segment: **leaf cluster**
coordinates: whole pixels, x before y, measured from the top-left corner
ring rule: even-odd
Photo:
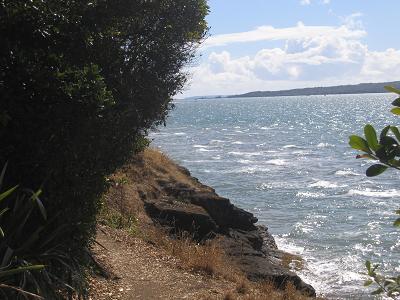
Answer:
[[[396,277],[385,277],[375,271],[379,268],[379,264],[373,264],[372,265],[370,261],[366,261],[365,266],[366,264],[367,274],[370,278],[365,281],[364,284],[365,287],[368,287],[374,283],[379,287],[370,294],[373,295],[379,295],[385,293],[387,296],[395,299],[396,297],[400,296],[400,275]]]
[[[364,128],[364,132],[365,138],[355,135],[350,136],[349,140],[349,144],[352,148],[365,152],[361,155],[357,155],[357,158],[365,158],[379,161],[381,163],[371,165],[366,171],[366,176],[371,177],[376,176],[381,174],[389,168],[400,170],[400,132],[398,127],[389,125],[384,128],[381,132],[378,139],[376,131],[372,125],[368,124]],[[396,114],[396,112],[400,110],[400,98],[398,98],[391,103],[396,107],[391,111]],[[390,87],[386,87],[387,90],[395,93],[400,96],[400,90]],[[400,217],[394,223],[394,225],[400,227]],[[395,213],[400,215],[400,209]],[[392,136],[389,135],[391,132]]]
[[[69,242],[73,255],[81,257],[95,231],[96,216],[100,207],[100,197],[106,187],[105,177],[123,164],[137,151],[149,144],[145,137],[149,129],[165,122],[174,95],[182,90],[188,76],[183,68],[195,59],[195,51],[207,34],[207,25],[205,19],[208,9],[206,0],[99,0],[93,1],[71,0],[1,0],[0,5],[0,141],[0,166],[8,161],[11,167],[7,177],[8,182],[43,190],[41,199],[49,215],[58,216],[53,224],[55,228],[66,225],[62,239]]]
[[[366,176],[371,177],[376,176],[381,174],[389,168],[400,170],[400,132],[397,126],[386,126],[381,132],[379,136],[379,141],[376,131],[373,126],[368,124],[364,128],[364,132],[365,138],[354,135],[350,136],[349,144],[352,148],[365,152],[361,155],[357,155],[357,158],[365,158],[379,161],[379,163],[371,166],[366,170]],[[386,277],[376,271],[379,267],[378,263],[373,265],[368,260],[366,263],[367,274],[369,278],[363,285],[367,287],[373,284],[377,285],[377,289],[370,294],[375,295],[385,294],[389,297],[397,299],[400,295],[400,275],[392,277]],[[396,115],[400,115],[400,98],[398,98],[391,103],[395,107],[390,111]],[[393,87],[387,86],[386,89],[391,92],[395,93],[400,97],[400,90]],[[395,227],[400,227],[400,217],[394,223]],[[400,216],[400,210],[396,210],[396,214]]]
[[[68,247],[56,241],[65,233],[65,227],[54,227],[56,217],[48,219],[47,212],[40,198],[41,190],[36,192],[16,186],[1,191],[7,165],[1,171],[0,182],[0,294],[2,299],[20,299],[33,298],[60,299],[64,298],[62,292],[73,292],[77,294],[83,294],[82,280],[72,280],[73,276],[80,276],[82,270],[78,263],[68,252]]]

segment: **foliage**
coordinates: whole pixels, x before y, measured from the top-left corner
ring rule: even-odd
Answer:
[[[1,230],[0,245],[0,294],[2,299],[25,299],[27,295],[33,298],[59,299],[64,298],[64,294],[68,292],[83,294],[82,280],[80,278],[82,270],[77,262],[68,252],[68,247],[57,241],[65,231],[63,227],[53,228],[55,218],[48,219],[46,210],[39,198],[41,191],[36,192],[16,186],[0,193],[0,226]],[[5,165],[0,178],[0,191],[6,169]]]
[[[66,230],[61,239],[69,244],[73,255],[80,257],[94,232],[96,216],[100,205],[100,197],[105,187],[105,177],[127,160],[133,152],[146,146],[145,136],[148,129],[157,124],[165,122],[172,96],[182,89],[188,77],[182,68],[194,59],[196,49],[206,34],[205,16],[208,12],[206,0],[106,0],[88,1],[68,0],[64,1],[48,0],[1,0],[0,5],[0,132],[0,165],[9,160],[11,167],[7,180],[46,191],[41,196],[49,215],[58,216],[52,221],[54,228],[62,227]]]
[[[362,137],[354,135],[350,136],[349,144],[352,148],[365,152],[361,155],[357,155],[357,158],[363,158],[375,160],[380,162],[370,166],[366,171],[366,176],[371,177],[376,176],[381,174],[389,168],[400,170],[400,132],[397,126],[386,126],[381,132],[379,136],[379,141],[376,131],[373,126],[368,124],[364,128],[365,139]],[[392,277],[386,277],[376,272],[379,266],[378,264],[372,265],[370,261],[366,261],[366,267],[368,272],[367,274],[370,278],[364,283],[365,287],[375,283],[379,288],[372,292],[372,295],[378,295],[384,293],[388,296],[394,298],[400,296],[400,275]],[[395,107],[390,111],[396,115],[400,115],[400,98],[398,98],[391,103]],[[387,85],[386,89],[391,92],[395,93],[400,96],[400,90]],[[400,227],[400,217],[394,223],[395,227]],[[397,210],[395,214],[400,215],[400,210]]]

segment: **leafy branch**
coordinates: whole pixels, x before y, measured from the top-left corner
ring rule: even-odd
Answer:
[[[349,145],[353,148],[364,152],[364,154],[359,155],[355,158],[360,158],[371,159],[379,162],[369,167],[366,171],[367,177],[373,177],[381,174],[389,168],[400,170],[400,132],[398,127],[389,125],[382,130],[379,136],[379,140],[375,129],[372,125],[368,124],[364,128],[364,134],[365,138],[355,135],[350,136]],[[393,277],[386,277],[376,272],[379,267],[379,264],[372,265],[370,261],[365,263],[369,279],[365,281],[364,286],[368,287],[374,283],[378,287],[370,295],[375,295],[386,294],[388,297],[395,298],[400,296],[400,275]],[[391,102],[394,107],[391,112],[396,115],[400,115],[400,97]],[[400,91],[394,87],[386,86],[386,90],[395,93],[400,96]],[[400,217],[392,224],[396,227],[400,227]],[[400,209],[394,213],[400,216]]]

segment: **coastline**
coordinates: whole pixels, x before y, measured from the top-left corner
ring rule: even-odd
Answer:
[[[190,171],[172,161],[163,154],[155,150],[148,149],[143,153],[136,156],[124,167],[111,177],[111,188],[106,198],[107,206],[122,213],[134,214],[141,232],[150,226],[160,227],[173,237],[177,238],[183,233],[188,234],[198,244],[214,243],[225,252],[228,263],[238,268],[249,281],[258,283],[263,282],[269,282],[279,289],[285,289],[288,284],[293,285],[300,293],[309,297],[316,297],[315,289],[306,283],[289,268],[291,264],[301,264],[300,258],[278,249],[273,237],[268,231],[267,227],[257,225],[257,219],[250,213],[232,204],[229,199],[219,196],[214,189],[201,183],[197,178],[191,176]],[[125,197],[117,197],[119,188],[123,190]]]

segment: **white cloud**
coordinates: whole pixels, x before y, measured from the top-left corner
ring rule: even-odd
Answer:
[[[300,4],[303,5],[310,5],[312,2],[312,0],[300,0]],[[323,4],[329,4],[330,2],[330,0],[321,0],[320,3]]]
[[[217,35],[209,37],[204,43],[202,47],[207,48],[219,46],[225,46],[234,43],[244,43],[260,41],[285,40],[303,40],[309,38],[313,38],[317,36],[339,36],[345,38],[360,38],[366,35],[365,30],[349,30],[349,26],[332,27],[334,26],[306,26],[300,21],[296,26],[285,28],[275,28],[271,26],[262,26],[250,31],[244,32]]]
[[[307,26],[301,23],[294,27],[286,28],[276,28],[264,26],[250,32],[216,36],[208,42],[208,48],[234,43],[241,43],[257,41],[269,41],[282,40],[284,45],[280,47],[261,48],[256,54],[237,57],[231,54],[228,46],[222,49],[216,48],[205,59],[200,65],[189,70],[193,73],[192,85],[189,90],[183,95],[230,94],[242,93],[257,90],[273,90],[302,87],[396,80],[400,78],[400,50],[390,49],[383,51],[371,51],[362,39],[367,34],[358,20],[359,14],[355,14],[343,20],[343,25],[335,27],[325,26]]]

